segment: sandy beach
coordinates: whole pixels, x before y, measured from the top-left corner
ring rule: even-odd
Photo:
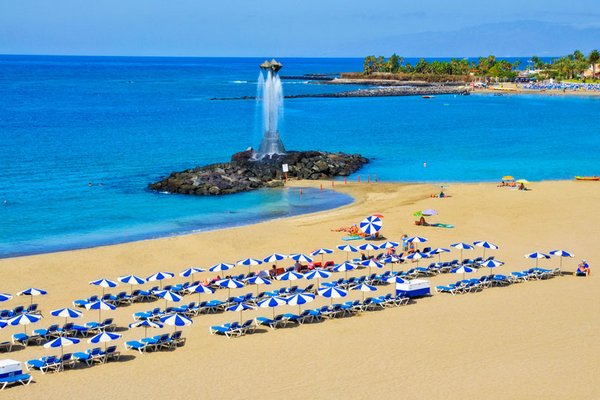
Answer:
[[[144,354],[125,350],[120,340],[121,361],[46,375],[32,371],[36,383],[4,390],[2,399],[40,398],[51,395],[77,399],[198,398],[216,399],[277,398],[302,399],[310,398],[503,399],[600,399],[600,342],[600,289],[597,240],[600,235],[600,191],[597,182],[552,181],[532,183],[527,192],[496,187],[496,183],[450,184],[447,199],[430,198],[440,187],[432,184],[371,183],[336,185],[336,189],[354,195],[356,203],[334,210],[224,230],[73,251],[1,260],[2,292],[14,293],[30,286],[46,289],[49,295],[33,299],[43,308],[45,319],[27,331],[65,321],[48,315],[50,310],[70,306],[73,300],[102,292],[87,282],[102,277],[114,279],[125,274],[149,275],[158,271],[178,272],[190,266],[206,267],[218,262],[230,262],[247,257],[262,258],[275,251],[283,253],[302,252],[342,244],[342,233],[331,230],[356,223],[373,212],[385,215],[383,233],[391,240],[399,240],[404,233],[427,237],[431,246],[445,246],[458,241],[489,240],[501,248],[490,253],[506,263],[494,272],[507,274],[535,265],[535,261],[523,258],[525,253],[563,248],[575,253],[576,258],[563,260],[563,270],[573,272],[582,257],[589,261],[593,275],[582,279],[571,275],[501,287],[463,295],[434,294],[410,305],[273,331],[260,328],[255,334],[231,340],[209,334],[208,326],[238,320],[237,312],[196,316],[193,326],[182,329],[188,343],[175,351]],[[163,301],[140,303],[105,313],[121,328],[132,322],[131,313],[165,305]],[[429,221],[456,225],[454,229],[414,226],[412,212],[431,207],[440,212]],[[37,345],[1,355],[21,361],[57,353]],[[441,274],[432,278],[432,285],[451,283],[461,277],[451,274]],[[11,334],[22,331],[22,327],[8,327],[0,331],[0,341],[9,340]],[[143,330],[122,330],[125,341],[143,337]],[[271,315],[271,309],[244,312],[244,319]],[[30,298],[17,298],[2,304],[6,308],[28,303]],[[92,346],[84,341],[65,350],[73,353]],[[97,312],[86,312],[78,323],[97,319]],[[539,266],[558,267],[559,259],[543,260]],[[290,186],[319,186],[319,182],[291,182]],[[243,294],[257,289],[253,286],[235,290],[231,294]],[[346,259],[345,253],[335,252],[331,258],[338,262]],[[392,286],[381,286],[376,294],[392,293]],[[297,307],[283,306],[276,312],[297,312]],[[443,261],[459,257],[458,250],[442,257]],[[212,297],[224,299],[228,291],[220,290]],[[350,292],[348,300],[361,299],[361,293]],[[330,303],[318,297],[311,307]],[[147,333],[172,332],[171,326]],[[482,255],[479,248],[464,257]],[[246,267],[237,267],[236,273],[248,272]],[[168,283],[183,282],[178,275]],[[186,296],[186,302],[197,300],[197,296]],[[275,282],[271,289],[288,283]],[[130,290],[127,285],[112,290]],[[475,277],[488,273],[480,269]]]

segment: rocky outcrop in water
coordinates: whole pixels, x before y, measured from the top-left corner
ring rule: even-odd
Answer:
[[[292,152],[282,155],[277,155],[258,161],[251,159],[254,153],[252,149],[244,151],[233,155],[230,162],[214,164],[180,172],[174,172],[164,179],[149,185],[151,189],[163,192],[202,195],[216,195],[229,194],[252,190],[264,187],[274,187],[283,186],[284,182],[283,163],[288,165],[288,178],[307,179],[311,180],[326,179],[338,176],[348,176],[362,167],[369,160],[357,154],[331,153],[316,151]]]

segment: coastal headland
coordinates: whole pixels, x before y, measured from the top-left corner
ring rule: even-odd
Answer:
[[[45,316],[38,328],[65,321],[48,315],[50,310],[71,305],[72,300],[100,293],[87,283],[94,279],[131,274],[146,276],[161,270],[176,272],[192,266],[207,266],[248,257],[263,257],[272,253],[309,252],[320,247],[336,248],[344,234],[335,230],[358,222],[368,214],[383,214],[383,235],[397,241],[404,234],[427,237],[427,245],[444,247],[459,241],[488,240],[501,247],[491,254],[506,263],[493,271],[505,275],[536,265],[522,256],[528,252],[566,248],[578,257],[563,260],[563,271],[572,273],[582,257],[592,266],[592,275],[586,279],[568,275],[547,280],[526,282],[462,295],[435,294],[407,306],[277,330],[265,330],[232,340],[208,334],[208,326],[239,320],[239,313],[220,313],[197,316],[192,326],[182,328],[187,344],[174,351],[140,354],[116,345],[123,353],[121,361],[42,375],[33,371],[35,384],[4,390],[5,399],[39,398],[53,392],[80,399],[113,398],[122,399],[172,397],[175,392],[180,399],[204,398],[365,398],[532,399],[594,399],[600,397],[600,386],[595,379],[581,379],[599,375],[600,348],[596,339],[600,324],[600,283],[596,269],[600,254],[596,243],[600,233],[600,193],[595,182],[551,181],[530,183],[531,191],[520,191],[490,183],[450,185],[447,199],[431,198],[440,188],[432,184],[368,183],[337,184],[335,189],[353,195],[354,204],[328,211],[223,230],[72,251],[0,260],[4,292],[14,293],[29,286],[46,288],[48,295],[36,298]],[[102,314],[113,317],[124,340],[140,339],[144,331],[123,329],[132,321],[132,313],[151,309],[160,303],[138,303]],[[452,223],[455,229],[414,226],[414,211],[432,207],[440,213],[431,222]],[[10,352],[7,357],[22,361],[57,353],[38,345]],[[432,285],[447,284],[461,278],[455,274],[441,274],[430,278]],[[271,309],[245,310],[244,319],[271,315]],[[319,181],[290,181],[290,187],[319,186]],[[2,341],[24,328],[8,327],[0,331]],[[90,346],[85,341],[64,350],[68,352],[82,351]],[[558,267],[559,259],[540,260],[541,267]],[[228,291],[222,290],[201,299],[225,299]],[[328,257],[337,262],[345,261],[346,253],[337,252]],[[86,312],[79,322],[97,319],[97,312]],[[231,289],[231,295],[242,295],[256,288]],[[391,293],[392,286],[380,286],[376,296]],[[182,382],[192,382],[199,388],[181,391]],[[276,312],[297,312],[297,307],[281,306]],[[269,290],[288,286],[287,282],[274,281]],[[318,296],[310,308],[330,303]],[[361,293],[352,290],[346,300],[361,299]],[[29,299],[15,298],[10,305],[29,304]],[[480,249],[469,252],[465,257],[481,256]],[[459,258],[456,250],[441,260]],[[247,267],[237,267],[232,273],[247,273]],[[172,326],[147,333],[172,332]],[[198,274],[195,279],[215,276],[209,272]],[[184,297],[185,302],[199,300],[197,295]],[[167,283],[177,283],[185,280],[177,276]],[[348,276],[357,276],[365,271],[351,271]],[[107,292],[130,289],[123,285]],[[265,374],[274,378],[264,386]],[[396,266],[405,270],[417,264]],[[480,269],[474,277],[488,273]],[[296,281],[303,287],[311,282]]]

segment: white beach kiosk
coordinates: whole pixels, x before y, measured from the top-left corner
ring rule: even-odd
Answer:
[[[430,293],[430,283],[428,280],[418,279],[414,279],[403,283],[396,283],[396,295],[406,296],[411,298],[424,296],[428,296]]]
[[[21,384],[25,385],[31,383],[31,375],[23,373],[23,367],[21,362],[9,359],[0,360],[0,390],[4,389],[7,386],[13,384]]]

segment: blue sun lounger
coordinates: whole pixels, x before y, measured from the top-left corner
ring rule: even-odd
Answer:
[[[148,343],[143,342],[139,341],[129,341],[125,342],[125,348],[128,350],[136,350],[141,353],[146,353],[149,348],[149,347]]]
[[[17,374],[19,375],[14,375],[10,376],[0,377],[0,385],[2,385],[0,389],[1,390],[5,389],[8,386],[17,384],[28,385],[32,380],[32,379],[31,375],[27,374]]]

